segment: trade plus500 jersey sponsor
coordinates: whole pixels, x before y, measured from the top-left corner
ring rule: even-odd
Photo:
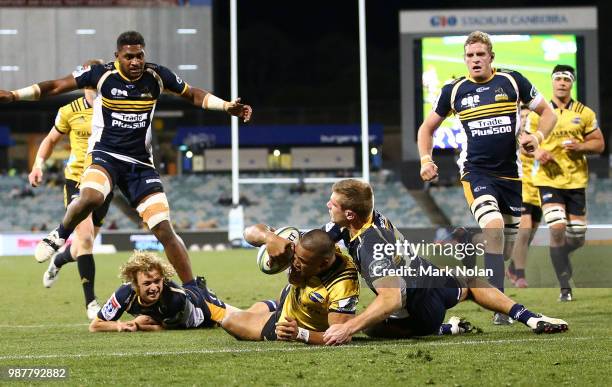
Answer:
[[[505,133],[511,133],[513,130],[511,121],[510,117],[505,116],[499,117],[472,121],[467,123],[470,130],[472,137],[480,136],[484,136]]]
[[[110,115],[113,118],[111,126],[119,127],[127,129],[135,129],[142,128],[146,127],[147,123],[148,113],[143,113],[139,114],[133,113],[120,113],[114,112]]]

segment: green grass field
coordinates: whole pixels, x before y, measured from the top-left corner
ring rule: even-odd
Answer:
[[[506,327],[492,326],[490,313],[469,302],[457,306],[450,313],[465,317],[482,329],[482,333],[451,337],[434,337],[396,341],[374,341],[358,335],[349,346],[326,348],[309,346],[296,343],[237,341],[221,329],[161,332],[157,333],[89,333],[75,264],[66,266],[52,290],[43,288],[41,278],[47,264],[38,264],[30,257],[0,257],[0,281],[2,289],[0,300],[0,367],[69,367],[69,378],[63,382],[72,385],[238,385],[433,385],[456,386],[487,385],[612,385],[610,369],[612,347],[610,321],[612,289],[576,289],[576,302],[564,304],[557,303],[558,289],[508,289],[507,294],[535,311],[566,319],[571,329],[565,334],[536,336],[519,323]],[[229,251],[191,254],[194,272],[206,275],[210,286],[228,303],[245,308],[255,301],[276,297],[285,281],[283,275],[267,276],[256,271],[254,250]],[[117,267],[126,260],[128,253],[97,256],[96,290],[102,304],[120,283],[117,274]],[[362,288],[361,309],[373,298],[368,288]],[[532,261],[544,257],[546,250],[538,249]],[[0,384],[11,383],[5,377]],[[27,381],[36,385],[42,382]]]

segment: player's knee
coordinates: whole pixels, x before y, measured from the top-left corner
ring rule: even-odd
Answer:
[[[568,223],[566,229],[566,235],[568,242],[578,247],[583,245],[585,240],[586,230],[587,232],[587,226],[585,222],[580,220],[573,220]]]
[[[80,197],[84,204],[85,204],[89,207],[97,208],[103,204],[105,199],[111,191],[111,184],[107,175],[101,170],[89,167],[83,174],[80,185]]]
[[[79,240],[78,244],[79,250],[78,255],[88,254],[92,252],[94,241],[93,236],[88,236],[84,237],[79,237]]]
[[[519,229],[520,221],[521,223],[521,218],[506,214],[503,214],[504,224],[504,238],[507,243],[515,243]]]
[[[477,222],[482,229],[489,228],[497,228],[502,229],[505,224],[496,199],[491,195],[483,195],[475,198],[471,206],[471,210]]]
[[[556,206],[552,206],[546,207],[543,211],[544,218],[549,227],[558,229],[565,228],[567,221],[565,210],[562,206]]]
[[[169,223],[170,218],[169,213],[169,205],[165,194],[161,192],[152,195],[148,197],[138,205],[136,209],[143,220],[152,231],[156,234],[163,234],[159,236],[165,237],[169,229],[169,232],[173,233]]]

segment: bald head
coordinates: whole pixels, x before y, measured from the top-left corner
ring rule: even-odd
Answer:
[[[319,229],[314,229],[304,234],[301,238],[299,244],[305,249],[313,253],[314,257],[325,258],[330,258],[334,256],[335,252],[335,242],[331,239],[327,233]]]

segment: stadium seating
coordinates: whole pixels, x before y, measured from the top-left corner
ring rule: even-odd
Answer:
[[[276,225],[292,225],[304,228],[317,227],[329,221],[326,205],[330,195],[330,183],[318,184],[306,184],[307,192],[290,194],[291,184],[257,184],[241,185],[241,195],[244,203],[245,225],[260,222]],[[178,229],[198,229],[203,221],[215,220],[218,228],[227,228],[229,205],[220,205],[220,199],[231,199],[231,176],[224,174],[206,174],[204,175],[164,176],[163,180],[170,204],[172,221]],[[0,231],[28,231],[43,224],[50,228],[54,227],[61,219],[64,213],[62,187],[42,187],[34,189],[35,196],[9,199],[9,192],[15,187],[24,187],[27,183],[26,177],[0,177],[0,199],[3,203],[0,212]],[[375,207],[400,227],[426,227],[431,226],[429,219],[416,203],[410,194],[395,176],[386,171],[372,174],[372,182],[375,192]],[[115,223],[121,230],[138,228],[118,208],[111,206],[105,225]],[[241,175],[241,177],[279,177],[279,174],[266,173],[255,175]],[[330,177],[329,173],[308,176]]]
[[[462,187],[458,186],[451,187],[431,187],[429,191],[430,194],[438,206],[451,221],[453,225],[473,227],[477,227],[476,223],[466,203],[464,196]],[[593,174],[587,189],[587,220],[589,224],[608,224],[612,223],[612,219],[610,215],[612,212],[612,179],[597,179]]]

